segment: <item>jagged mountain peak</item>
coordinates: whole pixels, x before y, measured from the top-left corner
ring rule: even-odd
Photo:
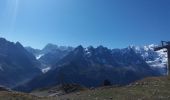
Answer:
[[[54,51],[59,48],[58,47],[58,46],[54,44],[48,43],[50,44],[48,44],[42,49],[43,53],[46,53]]]
[[[142,46],[138,47],[140,46],[134,46],[130,47],[138,54],[142,56],[141,57],[145,60],[147,64],[151,66],[151,68],[155,69],[159,71],[164,75],[168,72],[166,72],[167,70],[167,53],[164,52],[164,48],[163,50],[155,51],[154,52],[154,48],[158,46],[159,45],[152,44],[150,45]]]
[[[88,46],[86,49],[90,50],[94,50],[94,47],[92,46]]]
[[[63,51],[70,51],[74,49],[73,47],[69,46],[60,46],[50,43],[46,45],[41,51],[41,53],[46,54],[52,52],[54,52],[58,50]]]
[[[91,56],[91,54],[95,52],[95,48],[92,46],[87,46],[89,47],[85,48],[86,55]]]
[[[0,78],[1,76],[0,84],[5,86],[12,87],[21,83],[27,81],[40,74],[41,74],[41,72],[39,68],[39,63],[38,62],[33,55],[26,50],[25,49],[21,44],[22,43],[16,42],[17,43],[11,42],[3,38],[0,38]]]
[[[47,48],[58,48],[58,45],[52,44],[53,43],[48,43],[44,48],[44,49]]]
[[[5,38],[0,37],[0,42],[7,41]]]
[[[107,48],[102,45],[100,45],[95,49],[104,49]]]
[[[81,45],[80,45],[76,47],[75,50],[79,49],[80,50],[84,49],[85,48]]]
[[[24,50],[24,48],[20,42],[16,42],[15,45],[20,48],[23,48]]]
[[[107,52],[111,50],[109,49],[108,48],[101,45],[97,47],[96,50],[100,53]]]
[[[84,56],[85,52],[85,48],[81,45],[77,46],[71,53],[70,51],[70,54],[75,56],[75,57],[79,56]],[[74,57],[73,57],[73,58],[74,58]]]
[[[52,70],[48,71],[46,74],[42,75],[40,80],[35,79],[31,81],[27,84],[27,85],[32,88],[29,90],[46,86],[51,86],[55,84],[60,84],[61,80],[60,80],[63,76],[63,81],[67,83],[75,83],[83,85],[89,87],[95,87],[100,85],[103,81],[103,80],[108,79],[114,84],[128,84],[128,83],[147,76],[158,75],[160,74],[156,71],[153,71],[148,65],[142,58],[141,56],[136,53],[133,49],[126,48],[124,49],[120,49],[115,52],[110,49],[107,48],[102,46],[95,48],[90,47],[93,51],[93,53],[90,49],[82,47],[81,45],[77,47],[54,65]],[[18,88],[22,88],[22,85],[21,87]]]
[[[153,51],[155,47],[159,46],[155,44],[149,44],[151,45],[140,46],[136,46],[132,45],[128,47],[136,50],[142,50],[146,51],[151,50]]]

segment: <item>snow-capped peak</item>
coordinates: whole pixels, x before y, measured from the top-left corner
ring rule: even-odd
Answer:
[[[167,53],[163,51],[165,51],[165,49],[160,50],[158,51],[154,51],[154,48],[158,46],[157,45],[151,44],[151,45],[140,47],[139,46],[137,47],[133,46],[132,49],[137,53],[141,55],[148,65],[149,65],[153,68],[157,68],[160,69],[160,72],[161,70],[164,75],[166,73],[167,63]]]

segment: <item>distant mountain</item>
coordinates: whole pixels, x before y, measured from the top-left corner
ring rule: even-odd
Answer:
[[[35,55],[37,59],[41,62],[42,66],[41,67],[43,73],[44,71],[44,73],[50,70],[52,66],[60,60],[65,56],[71,51],[75,48],[71,47],[63,46],[59,46],[52,44],[47,44],[42,50],[36,49],[34,49],[30,47],[26,47],[27,50],[31,53]],[[162,75],[166,75],[167,73],[167,53],[163,51],[167,51],[166,50],[154,51],[154,48],[158,45],[150,44],[152,45],[144,46],[140,46],[142,47],[136,46],[128,46],[131,48],[138,54],[142,56],[142,57],[149,66],[154,70],[159,71]]]
[[[37,59],[38,60],[40,61],[42,65],[41,66],[42,72],[44,72],[44,73],[51,69],[51,66],[55,64],[56,63],[65,56],[71,51],[73,50],[73,47],[62,46],[58,46],[53,44],[47,44],[42,50],[30,48],[31,47],[26,47],[26,48],[30,53],[34,54],[34,55]]]
[[[167,73],[167,53],[163,51],[167,51],[164,49],[165,50],[160,50],[156,52],[154,50],[155,47],[157,47],[157,45],[152,44],[150,45],[141,47],[137,46],[131,46],[132,49],[137,53],[142,56],[142,57],[151,68],[158,71],[163,75],[166,75]]]
[[[84,48],[81,46],[79,46],[76,48],[63,58],[56,63],[53,67],[54,69],[32,80],[26,84],[23,85],[16,88],[17,90],[26,91],[30,91],[34,89],[50,86],[51,86],[63,83],[74,83],[82,85],[88,87],[96,87],[102,85],[103,81],[107,79],[107,80],[111,81],[112,84],[124,85],[139,79],[149,76],[155,76],[160,75],[160,73],[151,69],[149,65],[145,62],[141,56],[135,52],[132,48],[118,49],[114,49],[112,50],[102,46],[100,46],[96,48],[92,47]]]
[[[39,49],[35,49],[31,47],[25,47],[26,50],[34,55],[36,58],[37,60],[39,58],[41,54],[41,50]]]
[[[74,49],[72,47],[60,46],[55,45],[51,44],[47,44],[44,48],[45,49],[42,49],[43,56],[39,58],[39,61],[46,66],[50,66],[50,67],[55,64],[64,57],[71,51]]]
[[[3,85],[7,87],[13,87],[17,85],[27,81],[35,77],[36,76],[41,74],[41,72],[38,68],[40,64],[31,53],[27,52],[22,45],[18,42],[16,43],[10,42],[3,38],[0,38],[0,85]]]

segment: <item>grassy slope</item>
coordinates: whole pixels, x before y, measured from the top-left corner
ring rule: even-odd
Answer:
[[[0,100],[170,100],[170,77],[157,77],[153,78],[147,78],[143,80],[139,81],[127,86],[121,87],[104,87],[92,90],[88,90],[80,92],[73,93],[57,97],[49,97],[51,98],[43,97],[38,97],[27,94],[21,93],[14,93],[4,92],[0,92]]]
[[[64,99],[68,98],[71,100],[170,100],[170,77],[158,77],[156,78],[147,78],[145,79],[132,84],[124,87],[115,87],[117,88],[112,87],[108,87],[100,88],[93,90],[84,91],[77,93],[64,95],[59,98]]]

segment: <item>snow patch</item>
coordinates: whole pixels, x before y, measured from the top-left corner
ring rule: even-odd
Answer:
[[[36,56],[36,59],[40,59],[43,55],[44,57],[44,54],[39,54],[40,55]]]
[[[91,55],[91,53],[89,49],[87,48],[85,48],[85,53],[89,58]]]
[[[160,69],[165,70],[167,67],[167,61],[168,63],[167,58],[167,53],[163,51],[166,51],[166,49],[163,49],[158,51],[154,51],[154,48],[158,46],[157,45],[151,44],[151,45],[140,47],[133,46],[130,48],[134,49],[135,52],[142,56],[142,57],[146,62],[147,64],[151,66],[151,68],[156,68],[162,70]]]
[[[48,72],[51,68],[52,67],[47,67],[43,69],[42,70],[42,71],[44,74]]]

